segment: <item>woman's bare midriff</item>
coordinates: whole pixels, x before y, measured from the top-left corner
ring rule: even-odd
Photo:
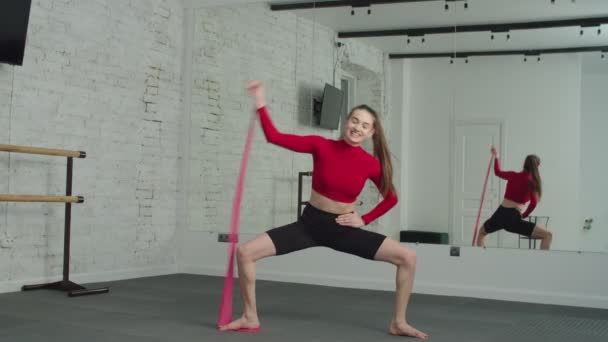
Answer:
[[[311,190],[311,196],[309,202],[312,206],[323,211],[336,214],[343,214],[350,213],[355,211],[355,203],[348,203],[340,202],[336,201],[324,196],[313,190]]]
[[[508,199],[504,199],[501,204],[501,206],[508,208],[513,208],[517,209],[520,213],[522,212],[524,208],[524,204],[521,204]]]

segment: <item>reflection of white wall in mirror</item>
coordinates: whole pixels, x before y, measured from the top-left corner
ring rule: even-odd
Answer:
[[[408,198],[408,159],[407,152],[409,149],[409,135],[406,133],[409,126],[409,110],[404,110],[409,107],[409,98],[410,88],[404,86],[405,75],[409,74],[409,65],[399,60],[391,60],[388,67],[390,71],[386,74],[389,83],[387,95],[390,117],[390,124],[385,125],[392,153],[395,157],[393,159],[394,181],[399,197],[399,202],[395,208],[385,215],[386,216],[383,226],[388,227],[389,231],[388,235],[398,239],[400,230],[407,228],[402,224],[408,221],[407,217],[409,196]]]
[[[598,64],[592,60],[584,59],[583,69],[581,102],[582,108],[581,137],[581,185],[580,190],[581,208],[578,220],[578,230],[581,234],[581,250],[608,251],[608,207],[606,203],[606,196],[608,192],[608,179],[605,174],[608,169],[608,155],[605,150],[608,143],[608,135],[606,131],[608,127],[608,98],[606,90],[608,83],[608,63]],[[592,224],[583,221],[588,218],[594,219]],[[580,226],[587,226],[593,229],[585,229],[581,231]]]
[[[551,216],[550,228],[554,233],[554,249],[578,249],[579,220],[578,211],[580,128],[580,60],[577,55],[557,55],[545,57],[543,63],[525,64],[515,57],[479,58],[465,65],[451,65],[444,59],[404,61],[411,64],[411,72],[404,84],[412,89],[410,109],[411,113],[409,161],[409,202],[407,226],[437,231],[449,231],[449,185],[450,138],[451,120],[500,120],[505,123],[504,132],[505,147],[500,156],[504,169],[520,170],[526,155],[533,153],[540,155],[542,160],[541,173],[544,185],[544,195],[534,214]]]
[[[448,232],[449,212],[449,179],[450,123],[450,119],[453,105],[452,96],[452,69],[440,69],[446,61],[440,60],[432,60],[424,61],[404,60],[404,67],[405,71],[403,85],[404,97],[408,98],[408,103],[403,105],[403,114],[409,119],[403,126],[403,140],[409,144],[408,148],[402,150],[402,160],[407,161],[407,172],[404,176],[408,198],[407,215],[407,221],[402,222],[401,226],[411,230],[422,230]],[[393,78],[397,77],[391,72]]]

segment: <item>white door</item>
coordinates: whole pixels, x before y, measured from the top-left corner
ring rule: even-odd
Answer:
[[[454,127],[454,149],[452,205],[452,245],[472,245],[473,237],[482,194],[483,186],[491,156],[489,148],[493,145],[500,149],[501,135],[501,123],[491,123],[460,121]],[[500,202],[500,192],[498,179],[493,175],[493,165],[492,165],[488,181],[483,208],[481,214],[479,226],[495,211]],[[486,247],[498,247],[500,243],[500,232],[486,236]]]

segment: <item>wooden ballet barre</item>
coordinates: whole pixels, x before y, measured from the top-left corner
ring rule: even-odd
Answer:
[[[0,151],[6,152],[21,153],[43,155],[60,156],[64,157],[83,158],[87,157],[85,151],[75,151],[56,149],[42,148],[11,145],[6,145],[0,144]]]
[[[109,292],[109,287],[104,287],[89,289],[70,280],[70,255],[71,233],[71,209],[72,203],[84,203],[84,196],[72,196],[73,168],[73,158],[85,158],[87,154],[83,151],[74,151],[44,148],[30,147],[0,144],[0,152],[21,153],[66,157],[67,158],[66,177],[66,191],[65,196],[45,195],[24,195],[0,194],[0,202],[42,202],[65,203],[63,261],[63,275],[62,280],[54,282],[22,286],[22,291],[26,291],[44,289],[50,289],[64,291],[71,297],[98,294]]]
[[[84,197],[80,196],[60,196],[38,195],[18,195],[0,194],[0,202],[43,202],[66,203],[84,203]]]

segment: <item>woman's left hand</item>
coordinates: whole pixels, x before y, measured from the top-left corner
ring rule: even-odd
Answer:
[[[340,215],[336,218],[336,222],[341,225],[346,226],[354,227],[355,228],[359,228],[365,225],[365,223],[359,214],[355,212],[351,213]]]

